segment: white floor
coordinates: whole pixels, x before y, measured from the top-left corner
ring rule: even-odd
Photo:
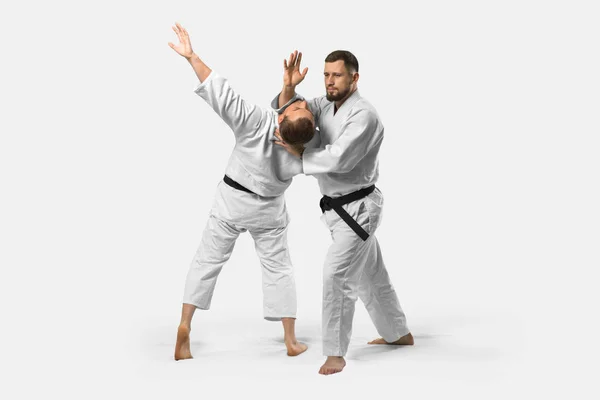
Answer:
[[[599,400],[599,347],[600,187],[598,5],[591,1],[433,2],[348,1],[326,4],[322,1],[108,2],[97,5],[15,1],[3,8],[2,114],[0,126],[0,399],[301,399],[305,400],[524,399]],[[313,177],[298,176],[285,194],[291,219],[289,240],[298,293],[297,336],[311,347],[298,358],[286,357],[279,324],[262,320],[259,267],[249,235],[243,236],[219,278],[212,309],[196,315],[192,335],[193,361],[174,362],[173,353],[184,279],[235,140],[228,128],[192,91],[198,81],[189,66],[167,46],[176,20],[189,30],[195,51],[248,101],[266,109],[281,87],[282,59],[297,48],[310,72],[298,92],[309,98],[323,95],[322,61],[332,49],[349,49],[361,60],[359,91],[375,106],[385,126],[378,184],[387,202],[378,235],[385,261],[416,340],[414,348],[367,347],[376,334],[360,302],[357,306],[353,339],[343,373],[321,377],[320,305],[322,263],[331,237],[319,221],[319,189]]]
[[[239,395],[255,393],[261,398],[324,398],[328,396],[356,399],[380,395],[396,398],[520,398],[516,394],[525,392],[532,396],[536,391],[527,375],[527,357],[522,328],[514,316],[498,313],[483,315],[465,313],[450,315],[414,315],[411,326],[416,342],[414,347],[373,346],[365,344],[377,336],[364,311],[357,308],[353,338],[347,358],[347,365],[342,373],[330,376],[321,376],[317,372],[324,359],[321,354],[320,325],[315,319],[297,321],[297,337],[309,345],[307,352],[295,358],[287,357],[281,337],[280,324],[242,317],[239,323],[228,320],[208,317],[199,313],[193,330],[192,343],[193,360],[176,362],[172,360],[176,325],[157,320],[155,326],[146,326],[139,342],[140,353],[133,372],[146,389],[151,387],[168,392],[181,386],[195,387],[199,397],[217,395],[217,398],[230,398],[227,393]],[[506,322],[512,324],[512,329],[507,330]]]
[[[595,282],[563,267],[550,254],[566,257],[567,247],[545,254],[529,251],[494,252],[499,240],[488,246],[488,240],[463,230],[458,237],[443,231],[418,230],[395,232],[393,223],[382,225],[379,235],[386,263],[417,344],[411,347],[372,346],[365,344],[377,335],[361,302],[357,301],[353,336],[344,372],[324,377],[317,373],[322,362],[320,334],[321,264],[330,239],[318,220],[297,218],[290,228],[290,249],[295,266],[298,297],[297,337],[309,345],[308,352],[294,358],[286,356],[280,323],[262,320],[260,269],[249,234],[241,235],[231,258],[220,275],[210,311],[196,311],[192,334],[193,360],[174,362],[173,356],[184,278],[197,244],[198,228],[190,222],[189,231],[176,233],[158,226],[130,241],[126,231],[112,235],[114,252],[103,252],[96,242],[84,242],[69,262],[69,269],[62,272],[46,268],[41,257],[33,290],[15,290],[4,303],[6,320],[20,321],[2,329],[3,399],[22,398],[107,399],[156,399],[189,398],[234,399],[242,398],[319,400],[334,397],[344,399],[390,398],[397,399],[597,399],[597,325],[593,316],[597,296]],[[23,267],[20,282],[31,282],[32,276]],[[26,307],[16,301],[28,295]],[[290,207],[297,207],[295,197],[290,196]],[[542,246],[544,237],[540,235],[536,245]],[[45,254],[54,250],[48,245]],[[570,264],[578,265],[575,256]]]

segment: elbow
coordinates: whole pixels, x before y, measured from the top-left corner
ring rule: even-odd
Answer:
[[[356,165],[346,164],[348,163],[344,163],[339,165],[335,172],[340,173],[347,173],[353,170],[355,166]]]
[[[344,160],[344,157],[338,156],[337,156],[332,159],[331,168],[330,172],[335,173],[347,173],[351,171],[354,167],[355,165],[351,164]]]
[[[323,165],[323,173],[346,173],[352,170],[354,166],[350,164],[347,155],[330,145],[326,146],[327,156],[327,160]]]

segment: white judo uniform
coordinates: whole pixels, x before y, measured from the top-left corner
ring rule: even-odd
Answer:
[[[263,109],[246,102],[232,89],[227,80],[214,72],[195,88],[195,92],[207,102],[231,129],[235,136],[235,145],[224,174],[255,194],[233,188],[222,181],[218,184],[215,199],[199,246],[188,272],[185,285],[183,303],[191,304],[200,309],[209,309],[218,276],[224,264],[231,256],[236,240],[240,234],[247,231],[252,235],[258,257],[262,266],[263,302],[264,319],[276,321],[284,317],[294,318],[296,314],[296,291],[292,265],[290,260],[287,243],[287,228],[289,220],[283,193],[291,183],[293,177],[301,172],[301,162],[281,148],[273,144],[275,130],[278,126],[277,110]]]
[[[366,197],[342,206],[345,211],[370,235],[365,241],[333,210],[325,211],[321,219],[329,229],[333,242],[329,249],[324,263],[322,317],[323,352],[325,356],[343,356],[347,353],[352,331],[352,325],[356,299],[361,298],[379,334],[388,342],[392,342],[409,333],[406,318],[386,269],[375,233],[381,221],[383,202],[382,192],[376,189]],[[302,157],[304,174],[313,176],[317,179],[322,194],[331,197],[339,197],[374,185],[378,178],[378,155],[384,132],[384,128],[374,107],[355,91],[334,114],[335,102],[329,102],[325,96],[307,101],[320,132],[307,145]],[[277,109],[278,96],[272,101],[272,107]],[[296,95],[290,103],[302,96]]]

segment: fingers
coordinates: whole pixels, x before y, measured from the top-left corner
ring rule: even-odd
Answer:
[[[278,129],[277,128],[274,132],[275,137],[279,140],[274,141],[274,143],[287,149],[288,151],[289,149],[289,145],[283,141],[283,140],[280,133]]]
[[[284,148],[289,152],[291,153],[291,151],[290,146],[286,143],[282,141],[277,140],[273,142],[275,143],[275,144],[280,146]]]
[[[174,26],[172,28],[176,34],[180,43],[182,43],[183,42],[181,33],[179,29],[179,28]],[[177,22],[176,25],[178,25]]]
[[[177,28],[174,26],[172,26],[173,31],[175,32],[178,38],[180,38],[179,32]]]
[[[302,59],[302,53],[297,50],[293,51],[295,52],[290,53],[289,59],[287,60],[284,59],[284,69],[287,70],[292,69],[296,71],[300,71],[300,67]],[[303,76],[305,76],[308,70],[306,67],[302,73]]]
[[[183,32],[185,41],[187,42],[185,43],[189,43],[190,41],[189,35],[186,29],[182,27]]]
[[[296,67],[298,66],[301,59],[301,52],[299,56],[299,54],[297,50],[296,50],[292,53],[291,53],[289,58],[288,65],[290,67]]]
[[[308,71],[308,67],[306,67],[303,71],[301,75],[302,75],[303,79],[305,77]]]
[[[189,39],[189,35],[186,29],[177,22],[174,24],[177,26],[173,27],[173,29],[176,33],[180,42],[180,43],[184,43],[188,44],[190,40]]]

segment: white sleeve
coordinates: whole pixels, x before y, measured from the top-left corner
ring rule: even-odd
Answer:
[[[312,100],[307,100],[307,104],[314,117],[315,122],[318,128],[319,125],[321,113],[323,108],[328,101],[327,101],[325,96],[321,96],[321,97],[310,99]]]
[[[237,140],[240,136],[256,134],[259,130],[258,128],[266,119],[266,112],[255,105],[247,103],[244,99],[233,90],[226,79],[220,76],[213,71],[204,81],[197,86],[194,92],[205,100],[219,116],[232,130]]]
[[[341,133],[336,141],[322,148],[306,148],[303,154],[303,168],[304,174],[309,175],[332,172],[339,173],[343,173],[351,171],[366,154],[383,139],[383,130],[379,123],[375,114],[364,109],[358,109],[350,115],[341,127]]]
[[[302,100],[301,101],[305,100],[301,95],[295,94],[294,95],[288,102],[281,107],[279,107],[279,94],[277,94],[271,103],[271,107],[279,114],[281,114],[289,105],[298,100]]]
[[[306,100],[307,104],[309,109],[313,115],[316,123],[320,116],[323,107],[326,100],[325,96],[320,97],[307,100],[302,96],[296,93],[286,104],[281,107],[278,107],[279,98],[279,94],[271,101],[271,106],[279,115],[290,105],[294,102],[299,100],[302,101]]]

